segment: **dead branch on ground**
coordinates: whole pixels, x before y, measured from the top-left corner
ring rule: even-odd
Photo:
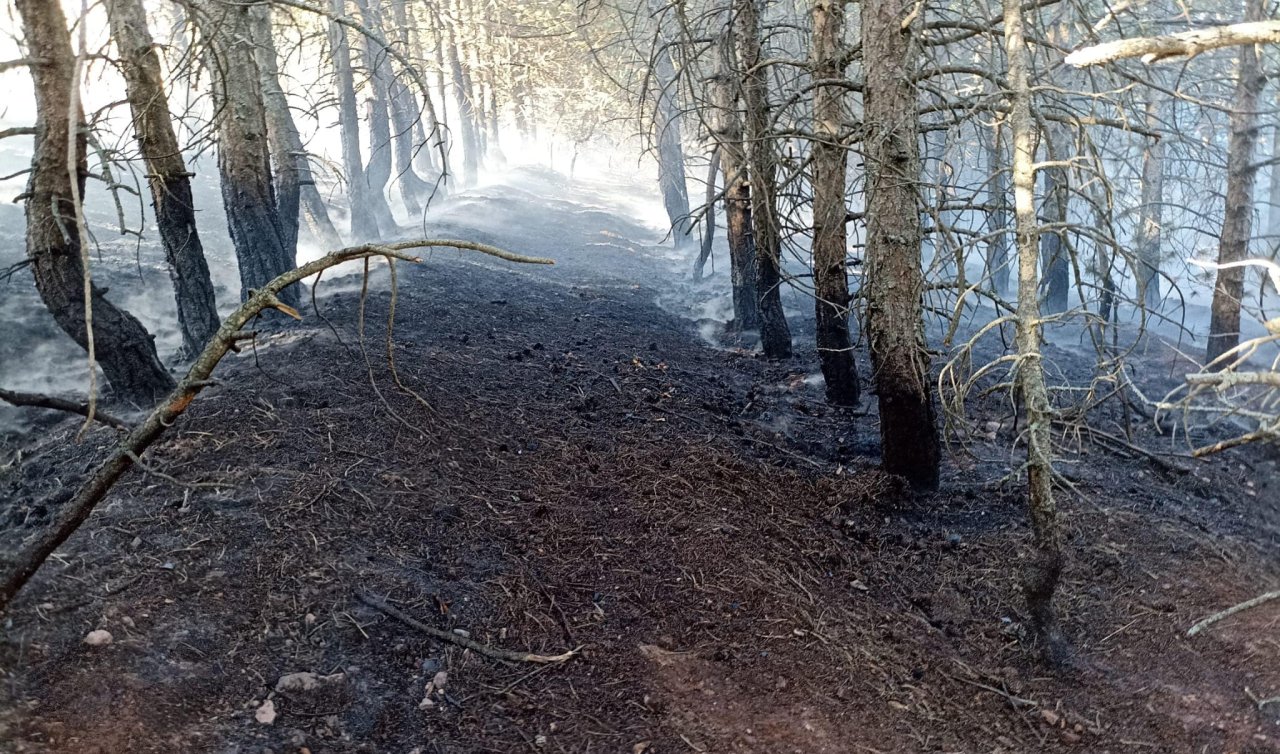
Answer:
[[[0,387],[0,400],[17,407],[27,407],[42,408],[72,413],[84,417],[90,417],[90,408],[88,402],[79,402],[46,395],[7,390]],[[128,429],[130,425],[122,419],[99,410],[95,410],[92,419],[118,429]]]

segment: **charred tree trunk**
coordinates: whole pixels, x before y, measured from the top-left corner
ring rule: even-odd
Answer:
[[[432,191],[431,184],[418,175],[415,165],[415,154],[420,150],[429,157],[433,154],[425,142],[427,138],[434,138],[436,129],[434,109],[428,92],[422,92],[425,106],[420,110],[414,91],[398,77],[392,74],[389,83],[389,92],[395,154],[395,168],[398,186],[404,203],[411,215],[419,216]],[[405,0],[394,0],[391,5],[396,36],[401,45],[408,49],[409,26]],[[425,112],[431,137],[427,137],[421,126],[422,116]]]
[[[996,294],[1003,295],[1009,293],[1010,269],[1008,228],[1010,224],[1009,207],[1009,176],[1006,166],[1003,132],[1004,128],[1000,120],[996,120],[989,129],[983,129],[987,168],[990,177],[988,187],[988,202],[986,254],[985,266],[987,276]]]
[[[288,249],[296,250],[300,213],[306,217],[309,230],[317,242],[330,248],[341,246],[341,240],[329,216],[328,211],[316,187],[308,156],[293,118],[286,95],[280,83],[279,62],[271,24],[270,5],[259,5],[251,8],[251,19],[264,102],[270,150],[274,171],[278,210],[285,244]]]
[[[390,73],[389,56],[369,35],[362,35],[364,64],[368,75],[369,97],[365,100],[370,143],[369,159],[364,168],[368,202],[382,234],[395,233],[398,226],[392,214],[386,195],[387,186],[391,178],[394,159],[390,115]],[[371,30],[378,30],[382,27],[380,15],[371,0],[356,0],[364,26]]]
[[[715,211],[717,176],[720,170],[720,147],[713,148],[709,161],[702,228],[701,248],[694,264],[693,279],[697,281],[703,278],[706,262],[711,257],[716,227],[716,215]]]
[[[125,80],[135,136],[144,161],[154,207],[156,223],[175,293],[179,326],[183,337],[183,355],[190,356],[199,353],[219,327],[214,288],[198,232],[190,182],[191,175],[185,164],[171,120],[161,65],[146,23],[146,15],[141,0],[108,0],[106,7],[112,36],[119,51],[121,72]]]
[[[470,86],[463,66],[457,30],[457,15],[442,24],[446,32],[445,53],[447,55],[453,93],[463,151],[462,184],[466,186],[474,185],[477,179],[479,166],[479,138],[476,125],[474,104],[471,95]]]
[[[1139,298],[1148,309],[1158,309],[1162,300],[1160,280],[1161,255],[1161,232],[1163,201],[1164,143],[1159,139],[1149,139],[1144,146],[1142,168],[1139,219],[1135,241],[1137,260],[1137,281]],[[1145,118],[1148,128],[1154,130],[1159,128],[1159,104],[1152,99],[1146,105]]]
[[[859,385],[848,324],[850,298],[846,265],[846,222],[848,212],[845,201],[847,152],[842,142],[841,129],[844,122],[843,87],[819,85],[814,92],[814,140],[812,149],[813,179],[813,266],[816,314],[816,342],[826,386],[827,401],[836,405],[853,406],[859,401]],[[844,79],[844,67],[841,63],[845,0],[815,0],[813,7],[813,78],[817,81],[838,81]]]
[[[376,241],[380,239],[378,224],[369,199],[369,191],[365,180],[360,138],[360,132],[350,48],[345,27],[332,21],[329,26],[330,51],[334,66],[342,147],[342,162],[347,182],[351,221],[350,231],[353,241],[360,242]],[[331,0],[331,11],[336,15],[346,16],[345,0]]]
[[[738,95],[740,89],[731,36],[727,30],[720,40],[716,73],[709,81],[712,110],[711,131],[719,147],[722,173],[724,177],[724,197],[726,232],[730,255],[730,266],[734,319],[729,329],[733,331],[755,331],[760,327],[759,299],[756,278],[755,247],[752,231],[751,196]]]
[[[86,137],[82,114],[71,92],[80,85],[75,76],[76,61],[61,4],[44,0],[16,0],[28,57],[36,60],[30,66],[34,87],[37,118],[32,168],[26,194],[26,249],[38,292],[60,328],[81,346],[88,348],[89,330],[86,320],[82,251],[77,216],[76,196],[83,196],[86,169]],[[110,303],[95,286],[91,289],[93,338],[97,360],[113,389],[124,399],[147,407],[165,396],[175,383],[158,358],[152,338],[136,318]],[[68,167],[75,165],[75,183]]]
[[[766,70],[761,64],[760,0],[735,0],[736,28],[742,95],[745,108],[745,139],[750,185],[751,218],[755,249],[756,281],[758,288],[761,342],[765,355],[772,359],[790,358],[792,352],[791,337],[781,302],[781,238],[777,213],[776,180],[777,158],[775,143],[769,132],[770,114]]]
[[[1064,165],[1054,165],[1043,170],[1045,193],[1043,208],[1044,221],[1054,227],[1039,235],[1040,241],[1041,262],[1044,272],[1044,308],[1048,314],[1064,313],[1069,307],[1070,269],[1069,251],[1066,241],[1066,228],[1068,215],[1069,171]],[[1062,124],[1052,123],[1048,126],[1050,146],[1063,149],[1074,142],[1069,132]],[[1050,161],[1060,161],[1066,159],[1065,155],[1055,154],[1050,148]]]
[[[1016,240],[1019,263],[1019,284],[1016,333],[1019,360],[1016,369],[1016,391],[1026,419],[1027,466],[1029,479],[1028,506],[1034,540],[1034,552],[1024,569],[1024,591],[1033,626],[1047,661],[1057,664],[1066,659],[1067,648],[1052,603],[1062,569],[1062,533],[1052,488],[1051,412],[1040,353],[1041,323],[1038,284],[1038,225],[1034,201],[1036,136],[1031,110],[1031,90],[1029,80],[1029,55],[1023,24],[1021,0],[1004,0],[1004,23],[1011,102],[1010,124],[1013,132],[1013,178],[1015,197]]]
[[[1258,102],[1265,80],[1255,46],[1247,45],[1239,48],[1238,77],[1230,121],[1225,208],[1217,262],[1220,266],[1217,272],[1212,304],[1206,363],[1211,363],[1239,345],[1241,311],[1244,289],[1245,270],[1243,266],[1223,267],[1246,259],[1252,230],[1253,194],[1257,169],[1252,165],[1258,134]],[[1246,21],[1256,21],[1262,18],[1263,9],[1260,0],[1246,0]]]
[[[222,193],[230,234],[237,256],[241,282],[241,299],[246,300],[252,292],[295,266],[295,249],[288,244],[289,235],[280,216],[272,175],[265,107],[262,94],[261,75],[256,60],[249,6],[224,4],[215,0],[198,0],[195,17],[211,53],[210,68],[214,71],[213,94],[217,113],[218,157]],[[297,306],[300,294],[297,285],[283,291],[281,298],[289,306]]]
[[[654,123],[656,139],[660,189],[676,249],[686,248],[693,241],[680,115],[677,101],[678,87],[676,72],[671,55],[671,44],[663,30],[664,22],[662,16],[665,5],[659,0],[649,0],[650,13],[655,16],[659,29],[655,39],[654,68],[655,94]]]
[[[908,0],[864,0],[862,7],[862,46],[865,71],[864,109],[867,181],[865,214],[867,219],[866,268],[867,327],[879,408],[884,470],[904,477],[917,489],[935,489],[938,483],[940,455],[937,429],[928,376],[929,358],[924,341],[922,314],[921,225],[917,194],[920,171],[917,106],[909,31],[902,26],[913,3]]]

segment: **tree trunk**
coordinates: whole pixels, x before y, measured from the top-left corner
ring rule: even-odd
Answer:
[[[781,238],[777,213],[776,180],[777,159],[775,142],[769,132],[770,116],[766,70],[761,65],[760,0],[735,0],[736,28],[742,94],[745,107],[745,143],[749,174],[752,227],[755,248],[756,280],[759,305],[761,341],[765,355],[771,359],[790,358],[792,351],[791,337],[781,302]]]
[[[848,211],[845,201],[847,152],[841,140],[841,130],[844,119],[842,86],[818,86],[814,92],[814,140],[812,148],[814,237],[812,250],[816,314],[816,342],[826,386],[827,400],[834,405],[855,406],[859,399],[859,384],[848,325],[850,302],[846,263],[846,223]],[[815,0],[813,7],[813,78],[818,81],[844,80],[844,67],[841,63],[845,0]]]
[[[865,215],[867,219],[866,264],[867,327],[879,407],[883,466],[888,472],[905,477],[916,489],[936,489],[939,472],[939,443],[928,375],[929,359],[924,342],[922,315],[921,225],[916,189],[920,176],[917,100],[912,82],[914,71],[909,33],[902,25],[913,3],[909,0],[865,0],[862,6],[862,47],[865,64],[864,117],[867,175]]]
[[[380,240],[378,225],[369,198],[369,191],[365,180],[360,140],[360,132],[350,48],[345,27],[332,21],[329,26],[330,49],[335,72],[339,122],[341,133],[343,169],[346,175],[351,219],[350,233],[354,242],[370,242]],[[335,15],[346,16],[345,0],[331,0],[331,10]]]
[[[702,221],[702,228],[701,247],[694,264],[693,277],[695,281],[701,280],[704,274],[705,265],[712,253],[716,224],[716,216],[715,211],[717,176],[720,170],[720,149],[717,145],[713,150],[709,160],[704,211]]]
[[[1066,227],[1068,215],[1069,171],[1064,165],[1054,165],[1044,169],[1045,196],[1043,211],[1045,221],[1054,227],[1040,235],[1041,262],[1044,272],[1044,308],[1048,314],[1061,314],[1069,309],[1070,267],[1069,250],[1066,241]],[[1058,150],[1067,149],[1074,141],[1069,130],[1060,123],[1049,123],[1049,161],[1064,161],[1069,155],[1054,151],[1055,146]]]
[[[80,236],[77,227],[76,195],[82,196],[87,171],[85,126],[79,106],[73,107],[72,88],[77,87],[76,62],[61,4],[44,0],[16,0],[28,56],[39,61],[30,65],[34,86],[37,117],[32,168],[26,194],[26,249],[38,292],[60,328],[85,349],[89,342],[84,299],[84,273]],[[159,360],[151,336],[136,318],[109,302],[96,287],[91,288],[93,338],[96,357],[113,389],[123,398],[146,407],[167,395],[175,383]],[[73,185],[68,162],[75,164],[76,179]],[[68,136],[74,128],[77,135],[71,144]]]
[[[1280,123],[1273,129],[1272,162],[1269,173],[1266,244],[1269,258],[1273,261],[1280,261]],[[1272,286],[1270,275],[1263,275],[1260,291],[1260,299],[1269,288],[1274,292],[1280,292]]]
[[[649,9],[659,26],[655,41],[654,63],[655,97],[654,123],[656,138],[660,188],[676,249],[685,248],[693,242],[680,116],[677,100],[678,84],[671,54],[671,44],[664,28],[664,3],[660,0],[649,0]]]
[[[990,128],[983,128],[983,146],[986,154],[987,170],[990,177],[988,187],[988,202],[990,209],[987,216],[986,273],[995,293],[1002,296],[1009,292],[1010,270],[1008,227],[1010,223],[1009,210],[1009,175],[1005,167],[1004,126],[998,118]]]
[[[457,30],[458,18],[456,11],[451,19],[442,24],[446,32],[445,49],[451,76],[453,93],[459,124],[463,155],[462,182],[464,186],[475,185],[479,167],[479,146],[474,107],[469,84],[462,62]]]
[[[394,159],[390,115],[390,59],[388,53],[367,35],[362,35],[364,66],[368,74],[369,97],[365,100],[370,143],[369,158],[364,168],[368,201],[382,234],[395,233],[398,227],[387,200],[386,189],[391,178]],[[376,31],[382,28],[380,15],[370,0],[355,0],[365,28]]]
[[[1056,665],[1066,658],[1066,647],[1052,602],[1062,569],[1062,534],[1052,489],[1051,409],[1044,380],[1040,349],[1040,307],[1038,285],[1038,227],[1034,198],[1036,135],[1031,112],[1031,90],[1029,80],[1029,60],[1020,0],[1004,0],[1004,25],[1011,104],[1010,123],[1013,133],[1013,180],[1015,196],[1016,241],[1019,263],[1019,284],[1016,335],[1019,358],[1016,369],[1016,389],[1025,414],[1029,489],[1028,509],[1033,531],[1034,552],[1024,570],[1024,591],[1035,632],[1047,660]]]
[[[391,74],[389,84],[389,92],[395,154],[395,170],[402,199],[410,214],[416,217],[420,215],[424,204],[430,197],[432,186],[417,173],[414,163],[415,154],[419,149],[429,156],[433,154],[427,144],[421,142],[415,143],[416,135],[422,133],[420,126],[423,113],[427,116],[428,126],[433,138],[437,127],[435,121],[434,109],[428,92],[423,92],[424,106],[420,111],[417,98],[411,88],[398,77]],[[409,29],[405,0],[393,0],[392,7],[395,35],[393,42],[399,44],[407,50]]]
[[[730,255],[731,282],[734,316],[729,331],[756,331],[760,325],[759,302],[756,279],[755,247],[752,232],[751,197],[738,95],[740,89],[731,37],[726,30],[719,43],[716,73],[709,80],[711,106],[711,131],[719,147],[724,184],[726,232]]]
[[[200,352],[219,326],[214,288],[198,232],[190,182],[191,174],[186,167],[171,120],[161,65],[146,23],[146,14],[141,0],[108,0],[106,7],[112,35],[120,56],[119,68],[124,78],[133,121],[133,130],[145,165],[155,213],[156,223],[175,293],[179,326],[183,337],[183,355],[192,356]]]
[[[274,170],[278,209],[285,243],[288,248],[296,250],[298,231],[299,209],[305,215],[310,232],[317,242],[331,249],[341,246],[341,239],[329,216],[327,208],[316,186],[307,153],[292,115],[287,97],[280,83],[279,59],[274,40],[269,4],[251,8],[256,55],[261,77],[270,149]]]
[[[213,57],[213,98],[217,114],[218,154],[222,194],[231,238],[236,251],[241,281],[241,299],[246,301],[251,292],[295,266],[295,248],[288,244],[289,234],[280,216],[272,173],[261,75],[256,60],[249,6],[224,4],[215,0],[200,0],[192,3],[198,12],[193,15]],[[297,306],[300,294],[296,285],[283,292],[281,299],[289,306]]]
[[[1139,218],[1135,242],[1137,261],[1137,281],[1139,298],[1147,308],[1153,310],[1159,308],[1162,298],[1159,272],[1161,265],[1161,230],[1163,202],[1164,140],[1149,138],[1144,147],[1143,154]],[[1153,99],[1146,102],[1145,117],[1147,127],[1153,130],[1159,129],[1159,104]]]
[[[1225,209],[1217,262],[1221,266],[1247,259],[1250,238],[1252,231],[1253,197],[1256,169],[1252,165],[1258,134],[1258,100],[1265,82],[1255,46],[1240,46],[1237,83],[1230,122]],[[1244,292],[1245,267],[1218,268],[1212,302],[1206,364],[1214,361],[1239,345],[1241,309]],[[1259,21],[1262,17],[1263,10],[1260,0],[1246,0],[1246,21]]]

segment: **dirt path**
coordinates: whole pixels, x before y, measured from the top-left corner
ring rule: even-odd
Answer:
[[[1014,562],[1027,541],[1016,488],[1002,488],[984,464],[949,465],[944,493],[917,501],[874,470],[874,418],[828,410],[811,380],[812,352],[789,364],[767,364],[740,350],[707,348],[694,325],[652,304],[671,263],[647,244],[658,236],[603,203],[618,187],[574,194],[544,175],[528,191],[493,186],[451,206],[442,232],[559,258],[553,270],[519,270],[444,253],[400,272],[394,355],[401,379],[423,402],[394,385],[383,348],[386,289],[370,301],[368,368],[355,336],[356,284],[338,280],[320,306],[342,340],[316,318],[237,359],[148,458],[157,474],[133,473],[10,612],[0,647],[0,741],[19,752],[435,752],[1276,751],[1280,703],[1259,708],[1248,698],[1280,696],[1279,604],[1250,612],[1190,641],[1181,636],[1192,621],[1276,583],[1274,497],[1239,485],[1240,468],[1224,461],[1183,475],[1101,454],[1066,459],[1081,493],[1065,501],[1074,537],[1062,608],[1080,653],[1076,669],[1053,677],[1028,660]],[[112,440],[100,430],[83,446],[67,446],[65,425],[0,480],[0,529],[21,531],[49,517],[37,501],[77,476]],[[580,648],[573,660],[557,665],[506,664],[427,638],[357,599],[360,590],[385,598],[416,619],[496,647],[549,654]],[[983,454],[1005,459],[1013,436],[1004,428]],[[94,628],[112,632],[113,643],[92,648],[81,641]],[[446,689],[422,705],[426,685],[444,670]],[[270,699],[274,721],[255,720]]]

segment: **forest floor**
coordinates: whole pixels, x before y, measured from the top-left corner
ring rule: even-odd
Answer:
[[[1280,752],[1280,702],[1257,703],[1280,694],[1280,600],[1184,636],[1197,619],[1277,586],[1280,519],[1273,460],[1258,448],[1204,462],[1065,441],[1061,468],[1075,487],[1060,494],[1070,557],[1059,604],[1076,653],[1070,668],[1046,671],[1028,646],[1016,567],[1029,544],[1020,483],[1007,475],[1015,432],[1005,400],[973,401],[969,452],[946,462],[941,492],[916,497],[876,470],[877,416],[825,406],[810,345],[789,362],[770,363],[733,344],[712,348],[692,320],[654,304],[678,284],[654,232],[602,199],[618,186],[568,186],[552,174],[525,174],[526,187],[489,186],[453,200],[430,235],[459,236],[558,259],[556,268],[525,268],[444,251],[398,269],[394,355],[400,381],[423,401],[396,386],[385,355],[386,269],[377,272],[368,311],[367,362],[356,335],[359,279],[347,277],[321,286],[321,319],[267,338],[218,370],[219,380],[155,446],[8,611],[0,645],[0,749],[17,752],[869,752]],[[10,540],[48,519],[44,496],[77,480],[115,441],[105,428],[74,444],[74,420],[51,425],[0,472],[0,528]],[[416,631],[361,596],[491,647],[574,657],[552,665],[500,661]],[[1134,425],[1136,445],[1171,450],[1147,425]],[[444,693],[423,694],[440,671],[448,673]],[[84,643],[97,628],[114,635],[107,646]]]

